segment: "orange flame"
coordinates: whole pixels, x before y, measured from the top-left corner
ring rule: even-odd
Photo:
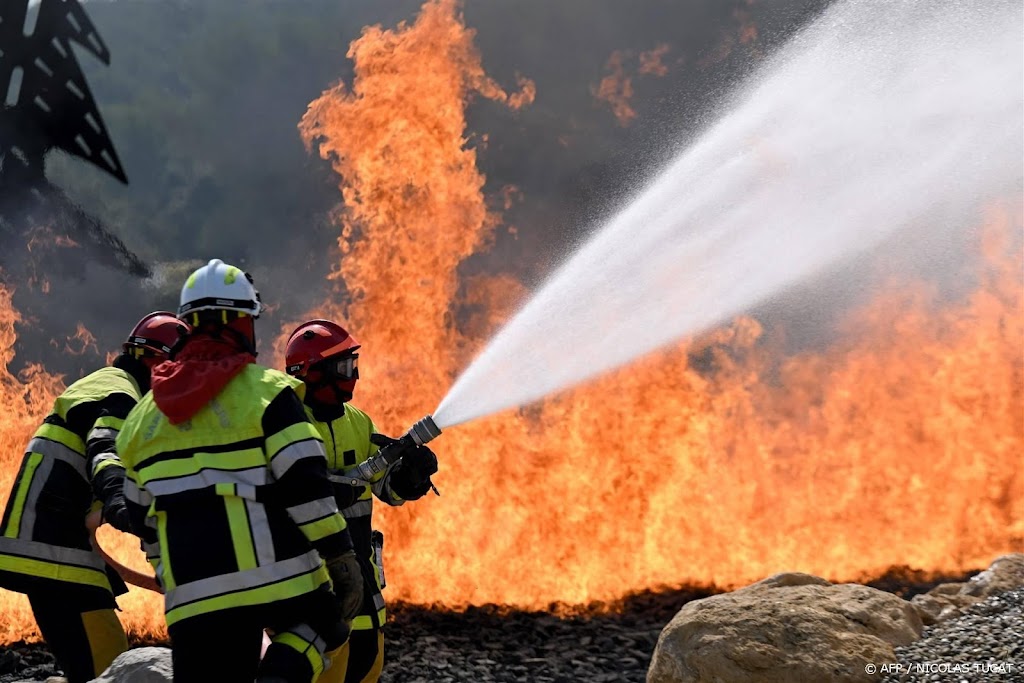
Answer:
[[[459,426],[436,441],[442,469],[435,479],[444,495],[377,513],[386,534],[390,598],[454,605],[494,602],[531,607],[613,599],[633,590],[692,581],[739,584],[782,570],[801,570],[841,580],[881,572],[896,563],[949,573],[986,565],[995,555],[1024,545],[1024,482],[1018,466],[1023,443],[1021,362],[1024,334],[1020,279],[1020,215],[1003,211],[987,218],[985,261],[975,293],[946,307],[928,284],[902,283],[851,316],[846,336],[825,351],[785,357],[755,320],[745,318],[704,338],[661,352],[590,385],[539,404]],[[454,0],[430,0],[413,25],[368,29],[349,49],[357,73],[351,91],[339,85],[312,103],[299,128],[340,173],[344,209],[334,296],[309,315],[339,317],[364,344],[356,401],[389,434],[401,431],[436,406],[455,375],[526,292],[508,276],[459,280],[459,263],[488,246],[497,218],[486,210],[474,151],[466,147],[465,103],[476,94],[509,101],[485,74]]]
[[[26,247],[29,252],[41,247],[76,248],[80,246],[76,241],[66,234],[62,235],[56,234],[53,229],[45,226],[38,226],[27,231],[27,238]]]
[[[670,46],[665,43],[661,43],[651,50],[643,52],[639,55],[640,66],[638,70],[640,74],[651,75],[659,77],[665,76],[668,72],[668,67],[661,61],[670,50]]]
[[[37,289],[46,295],[50,292],[51,284],[46,274],[49,270],[41,263],[47,251],[54,248],[79,248],[79,244],[69,236],[57,234],[52,228],[45,226],[37,226],[26,231],[26,250],[30,253],[28,265],[30,274],[27,278],[27,284],[30,289]]]
[[[700,59],[697,64],[701,68],[705,68],[723,61],[730,56],[737,44],[742,45],[756,53],[757,51],[758,30],[749,8],[755,4],[755,0],[745,0],[746,8],[735,8],[731,14],[736,26],[728,28],[721,40],[711,51]]]
[[[91,349],[93,353],[99,354],[96,338],[85,326],[82,322],[78,322],[75,333],[66,337],[66,341],[63,346],[63,352],[73,355],[82,355]],[[55,340],[51,340],[51,345],[57,347],[59,343]]]
[[[629,51],[615,50],[609,58],[605,68],[609,73],[603,77],[599,84],[590,90],[596,99],[609,105],[620,126],[627,127],[638,114],[630,103],[634,93],[632,78],[626,73],[626,62],[632,57]],[[668,44],[662,43],[650,50],[641,52],[638,58],[638,74],[659,77],[667,76],[668,68],[662,61],[671,48]]]
[[[610,105],[613,113],[620,126],[626,127],[636,116],[636,112],[630,104],[633,93],[632,79],[626,74],[624,67],[625,53],[620,50],[616,50],[610,55],[605,70],[609,72],[592,91],[595,98]]]

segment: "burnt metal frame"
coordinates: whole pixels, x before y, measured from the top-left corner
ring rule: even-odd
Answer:
[[[78,0],[41,0],[35,26],[30,35],[25,35],[25,24],[29,9],[29,0],[1,0],[0,5],[0,159],[0,177],[17,174],[26,180],[42,180],[44,176],[44,156],[49,149],[56,147],[92,163],[124,183],[129,182],[72,48],[74,42],[109,66],[110,53]]]

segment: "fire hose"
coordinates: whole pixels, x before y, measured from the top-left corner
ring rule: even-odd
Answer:
[[[115,571],[126,583],[148,590],[163,593],[162,589],[154,576],[148,575],[123,565],[107,553],[98,542],[96,531],[103,522],[101,510],[96,510],[87,515],[85,524],[90,534],[90,542],[93,548]]]

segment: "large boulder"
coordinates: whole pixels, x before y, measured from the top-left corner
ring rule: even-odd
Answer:
[[[173,683],[173,671],[170,649],[161,647],[142,647],[129,650],[119,655],[101,675],[89,683]]]
[[[988,569],[972,577],[968,582],[940,584],[925,594],[916,596],[910,600],[925,625],[933,625],[961,615],[969,607],[991,596],[1024,586],[1024,554],[1018,553],[1001,556],[996,559]]]
[[[921,636],[923,624],[910,603],[892,594],[858,584],[835,584],[808,574],[790,573],[776,575],[736,591],[690,602],[677,614],[660,635],[647,676],[647,683],[860,683],[881,678],[881,674],[867,675],[865,667],[896,661],[893,647],[910,644]]]

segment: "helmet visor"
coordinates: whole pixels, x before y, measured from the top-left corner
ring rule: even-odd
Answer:
[[[358,377],[358,354],[351,354],[324,360],[319,365],[326,376],[334,379],[351,380]]]

